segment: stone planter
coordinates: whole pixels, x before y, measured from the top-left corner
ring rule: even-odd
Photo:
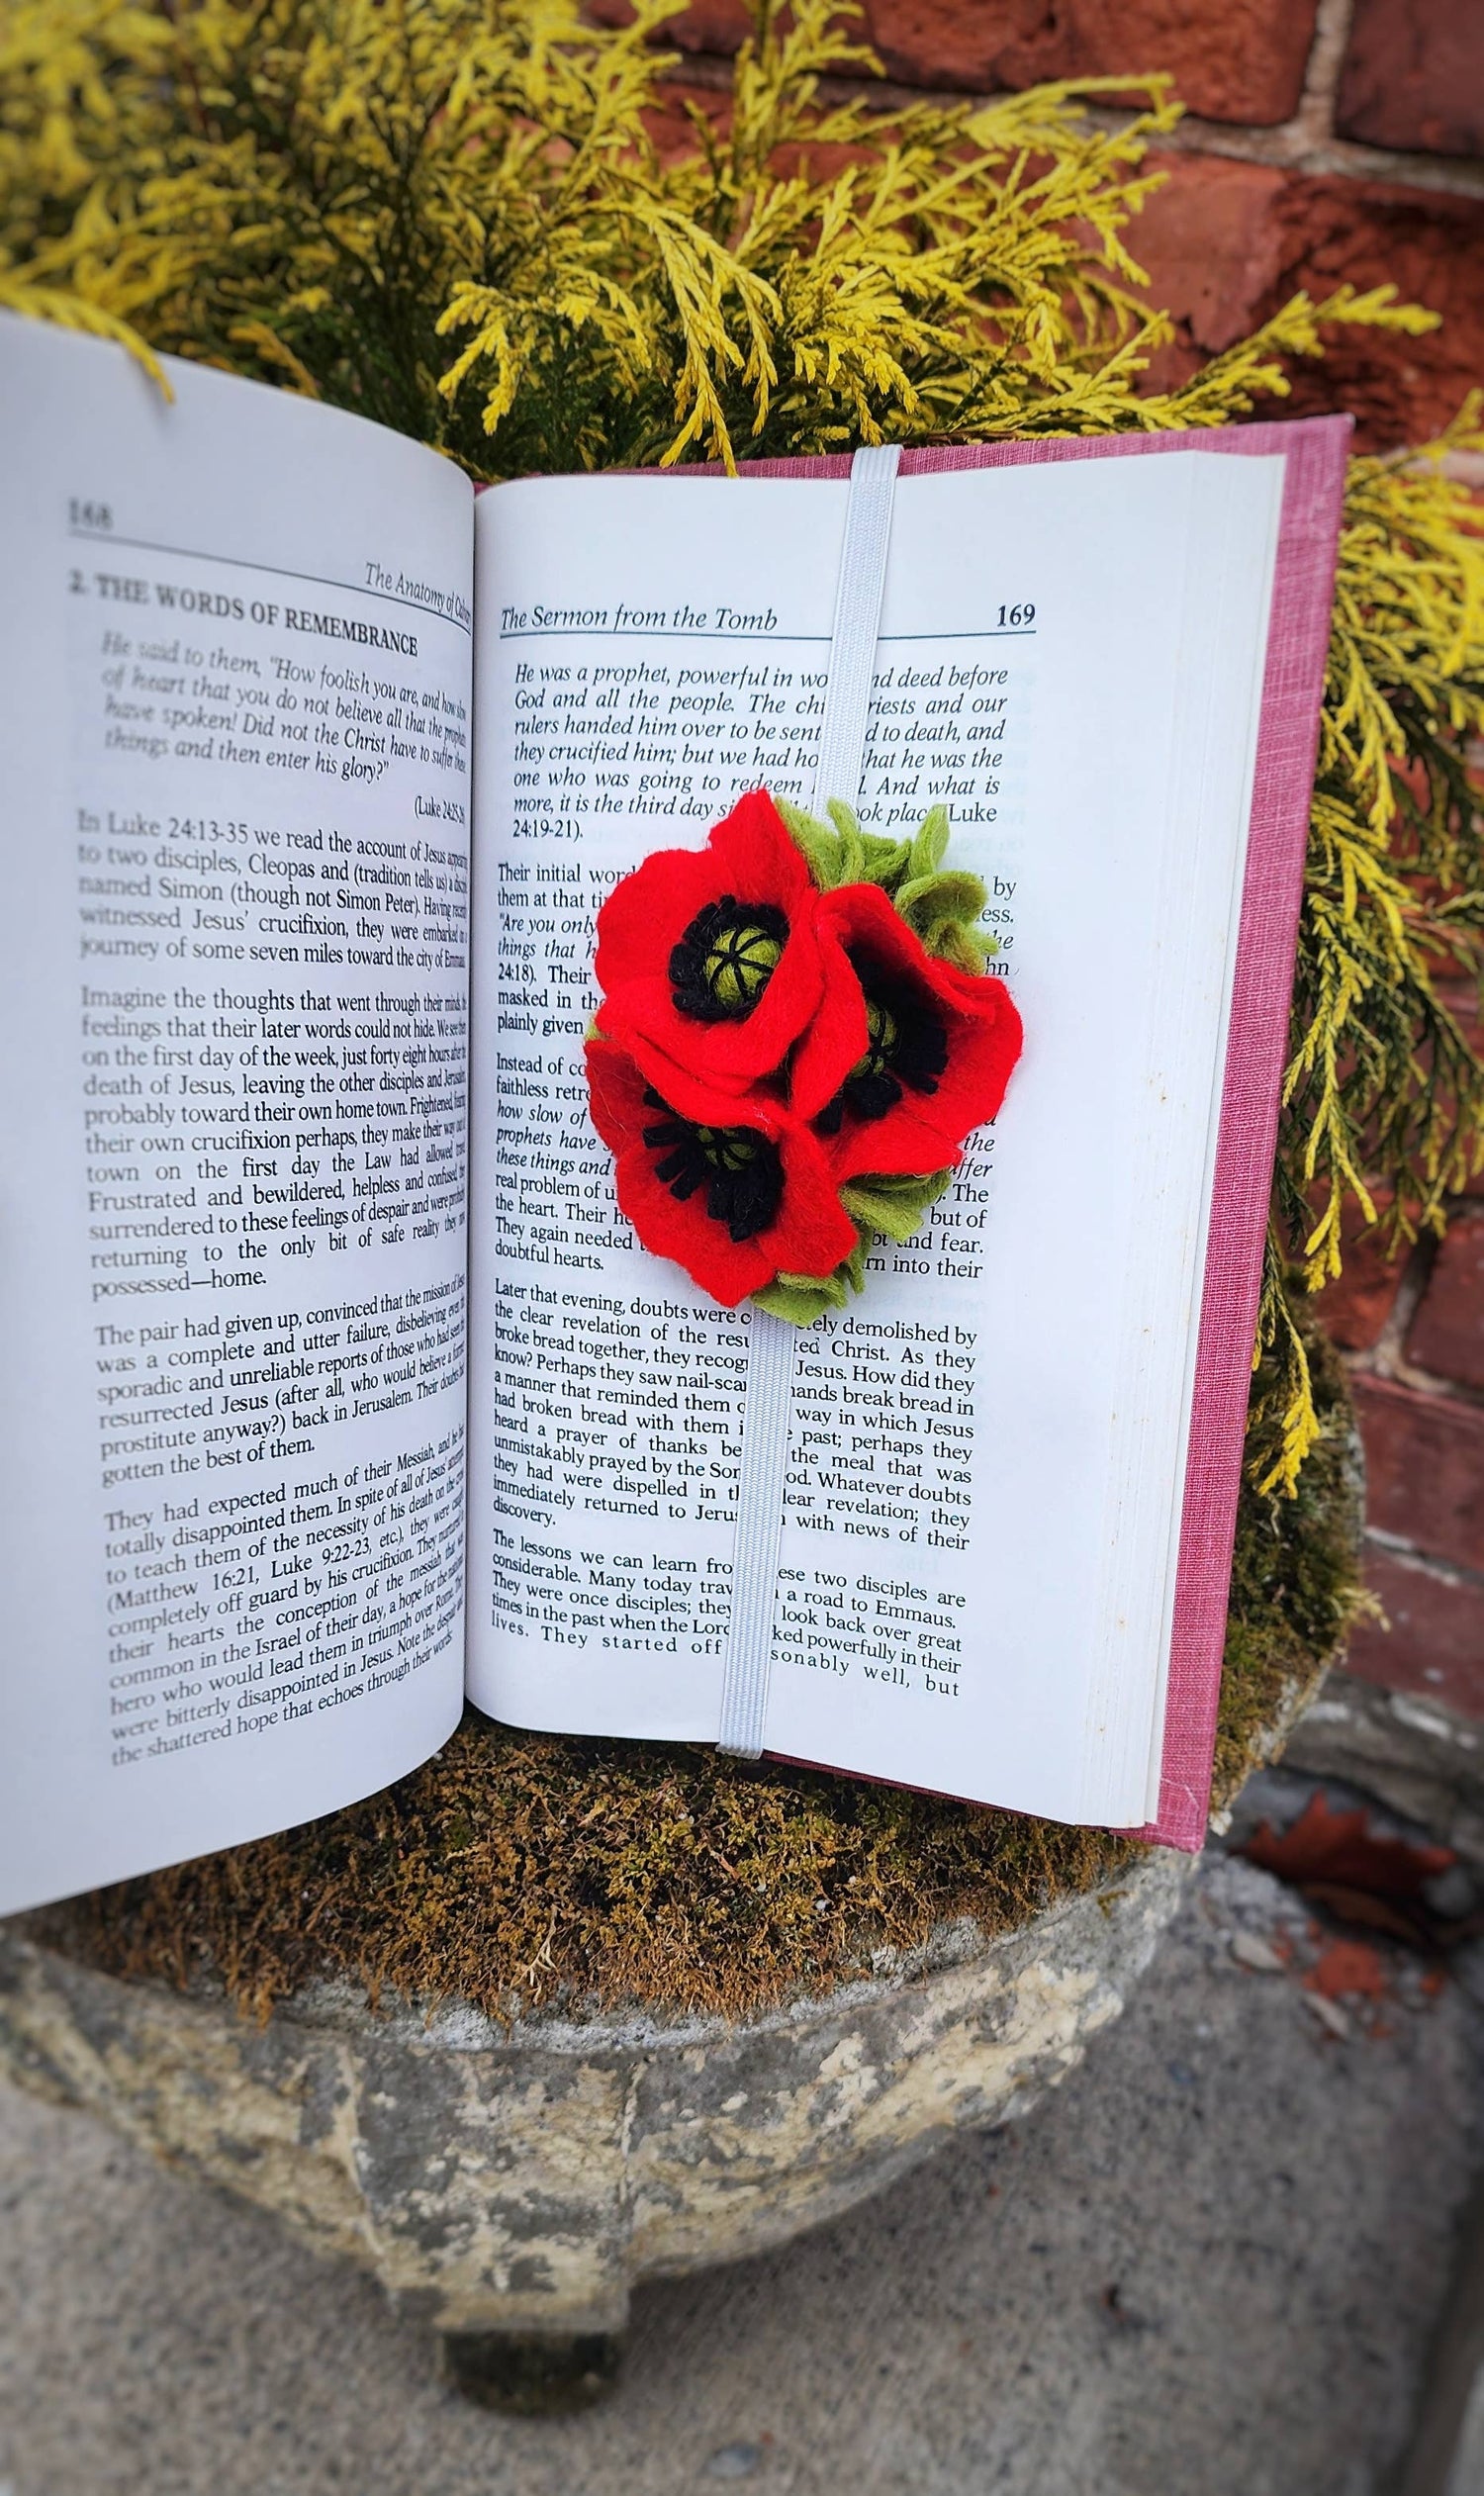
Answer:
[[[955,2130],[1020,2117],[1079,2061],[1089,2039],[1117,2015],[1185,1893],[1196,1859],[1139,1850],[1100,1888],[1074,1891],[992,1937],[970,1917],[939,1926],[917,1950],[875,1953],[868,1974],[741,2017],[666,2015],[640,2001],[619,2012],[528,2011],[505,2026],[452,1989],[430,2003],[384,1994],[377,2009],[344,1978],[301,1984],[260,2023],[238,2016],[220,1989],[118,1978],[90,1962],[86,1929],[41,1916],[0,1925],[0,2077],[97,2115],[166,2159],[271,2211],[312,2248],[350,2257],[377,2275],[395,2304],[440,2334],[447,2367],[465,2389],[508,2408],[546,2409],[592,2396],[612,2373],[632,2284],[763,2252],[843,2211],[912,2166]],[[1361,1467],[1338,1376],[1324,1368],[1339,1419],[1280,1550],[1282,1603],[1240,1577],[1223,1711],[1228,1743],[1216,1826],[1245,1770],[1276,1755],[1316,1695],[1334,1650],[1295,1637],[1291,1611],[1337,1625],[1360,1539]],[[438,1814],[455,1744],[405,1790],[404,1809]],[[329,1876],[311,1850],[271,1911],[325,1895]],[[687,1778],[698,1809],[708,1772],[675,1752],[661,1783]],[[510,1789],[507,1769],[490,1768],[490,1806]]]
[[[166,2158],[272,2210],[303,2240],[371,2267],[399,2306],[434,2325],[465,2387],[510,2397],[510,2367],[531,2371],[510,2342],[581,2343],[578,2375],[597,2381],[623,2325],[631,2282],[756,2253],[841,2211],[920,2159],[950,2131],[1018,2116],[1079,2061],[1087,2039],[1116,2016],[1185,1890],[1192,1859],[1150,1853],[1101,1892],[1074,1897],[987,1944],[974,1926],[947,1927],[910,1962],[748,2022],[531,2018],[507,2031],[465,2005],[369,2007],[347,1987],[317,1986],[254,2026],[214,1998],[114,1979],[40,1945],[19,1922],[0,1932],[0,2069],[21,2085],[89,2110]],[[503,2336],[494,2390],[490,2334]]]

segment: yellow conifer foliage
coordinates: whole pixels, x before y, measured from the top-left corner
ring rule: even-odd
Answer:
[[[725,462],[886,439],[916,442],[1224,424],[1286,391],[1291,358],[1319,355],[1333,325],[1416,333],[1435,318],[1386,289],[1293,301],[1174,391],[1147,388],[1149,357],[1172,332],[1125,239],[1154,186],[1146,150],[1179,116],[1161,78],[1047,86],[982,107],[871,103],[876,61],[851,36],[840,0],[760,0],[721,114],[690,111],[690,144],[661,152],[652,136],[668,57],[653,41],[682,0],[639,0],[630,29],[594,30],[572,0],[9,0],[0,19],[0,304],[325,397],[433,443],[479,477],[712,458]],[[1481,968],[1484,845],[1465,756],[1484,728],[1484,543],[1476,506],[1445,470],[1446,451],[1484,447],[1477,406],[1424,455],[1351,465],[1316,793],[1252,1434],[1254,1479],[1290,1491],[1320,1426],[1288,1294],[1339,1273],[1345,1205],[1375,1218],[1367,1173],[1395,1193],[1388,1221],[1398,1243],[1444,1225],[1448,1196],[1484,1159],[1484,1071],[1434,986],[1439,957]],[[1088,102],[1136,93],[1143,109],[1089,118]]]

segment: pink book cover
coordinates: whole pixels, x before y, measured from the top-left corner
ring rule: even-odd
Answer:
[[[1164,455],[1185,449],[1237,457],[1282,455],[1285,472],[1216,1160],[1178,1553],[1159,1811],[1140,1837],[1187,1852],[1199,1852],[1205,1839],[1254,1333],[1271,1185],[1342,505],[1352,420],[1338,416],[1196,431],[1035,440],[903,451],[900,475],[1085,459]],[[845,454],[748,463],[740,476],[845,477],[851,458]]]

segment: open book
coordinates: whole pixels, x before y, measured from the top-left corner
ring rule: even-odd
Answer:
[[[6,319],[0,325],[3,750],[0,1447],[0,1908],[12,1909],[302,1821],[377,1790],[435,1751],[469,1699],[495,1718],[562,1732],[712,1740],[718,1725],[752,1314],[718,1308],[628,1230],[583,1080],[597,905],[652,848],[694,845],[749,786],[806,800],[827,670],[850,461],[517,482],[478,496],[444,459],[344,413],[176,362],[171,403],[120,349]],[[1008,1100],[911,1244],[876,1250],[864,1295],[799,1336],[767,1707],[769,1752],[1048,1815],[1200,1840],[1347,425],[1340,419],[1207,435],[1050,441],[903,455],[895,497],[861,804],[869,826],[909,829],[942,798],[1026,1024]]]

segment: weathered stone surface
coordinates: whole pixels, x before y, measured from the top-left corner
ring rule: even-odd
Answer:
[[[1199,154],[1166,159],[1167,179],[1126,237],[1151,279],[1151,300],[1174,314],[1179,336],[1151,369],[1152,384],[1168,387],[1260,323],[1302,287],[1318,300],[1346,280],[1363,290],[1385,283],[1443,316],[1441,328],[1419,337],[1332,331],[1323,361],[1295,370],[1293,392],[1275,412],[1294,415],[1343,410],[1356,416],[1358,446],[1385,449],[1435,436],[1484,375],[1484,201],[1342,177],[1315,177]]]
[[[1484,1727],[1432,1697],[1379,1689],[1357,1675],[1350,1655],[1344,1669],[1335,1669],[1294,1734],[1283,1759],[1287,1773],[1344,1780],[1446,1843],[1475,1867],[1484,1866]]]
[[[562,2421],[492,2417],[434,2380],[428,2337],[344,2265],[318,2262],[261,2216],[155,2165],[95,2123],[0,2090],[0,2474],[19,2496],[1372,2496],[1394,2487],[1479,2134],[1479,2018],[1461,1984],[1423,1991],[1381,1938],[1394,1997],[1361,2007],[1345,2042],[1321,2026],[1302,1984],[1308,1908],[1252,1868],[1210,1859],[1129,2006],[1031,2123],[958,2138],[877,2199],[794,2245],[706,2276],[658,2282],[636,2295],[625,2373],[605,2408]],[[1233,1950],[1238,1936],[1294,1947],[1287,1974],[1252,1974]]]
[[[1337,125],[1344,137],[1394,148],[1456,155],[1484,155],[1484,29],[1475,0],[1357,0],[1336,98]]]
[[[275,2211],[301,2239],[368,2265],[403,2308],[448,2332],[608,2332],[622,2326],[631,2280],[757,2253],[834,2215],[911,2165],[951,2131],[1018,2115],[1079,2060],[1087,2039],[1116,2015],[1191,1877],[1191,1859],[1149,1854],[1107,1891],[1077,1899],[987,1945],[965,1927],[943,1933],[934,1964],[797,2003],[754,2023],[536,2020],[507,2032],[466,2008],[395,2008],[376,2016],[345,1989],[304,1996],[255,2028],[221,2004],[106,1977],[0,1929],[0,2069],[25,2086],[88,2108],[180,2165]]]

